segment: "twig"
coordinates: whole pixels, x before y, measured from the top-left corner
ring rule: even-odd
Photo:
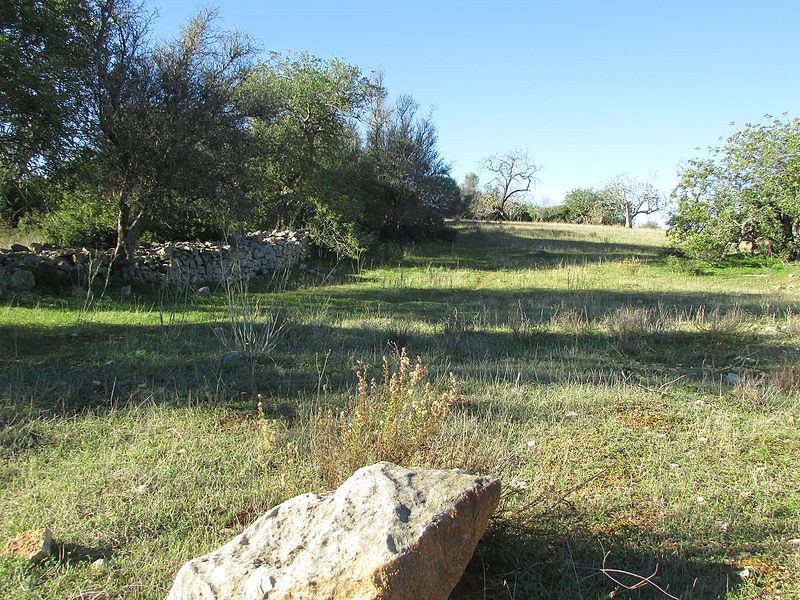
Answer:
[[[599,571],[619,586],[627,590],[632,591],[650,585],[669,598],[673,600],[680,600],[680,598],[672,595],[651,580],[658,574],[658,563],[654,571],[650,576],[646,577],[623,570],[606,568],[606,561],[611,552],[606,552],[603,561],[603,566]],[[638,580],[636,584],[629,586],[615,578],[612,574],[628,576]]]
[[[570,495],[586,486],[590,483],[604,474],[610,469],[617,465],[616,461],[612,461],[612,463],[602,469],[587,479],[571,487],[565,492],[540,515],[536,517],[546,514],[565,500]],[[519,515],[530,510],[537,505],[545,501],[546,497],[544,493],[539,496],[519,509],[513,511]],[[532,517],[525,518],[524,523],[528,523]]]

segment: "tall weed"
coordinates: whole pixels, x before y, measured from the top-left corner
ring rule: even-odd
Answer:
[[[336,486],[354,471],[362,466],[383,460],[408,465],[421,458],[423,451],[442,430],[445,421],[458,398],[455,375],[450,373],[448,387],[442,392],[435,392],[428,380],[428,371],[419,357],[413,363],[404,347],[400,352],[395,371],[391,368],[389,358],[383,357],[383,380],[380,384],[375,377],[370,378],[367,364],[361,363],[356,375],[357,381],[356,393],[348,399],[346,409],[336,412],[332,406],[317,409],[313,421],[313,440],[316,467],[327,485]]]

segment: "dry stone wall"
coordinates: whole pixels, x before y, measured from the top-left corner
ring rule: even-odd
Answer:
[[[274,272],[295,267],[302,263],[308,247],[308,235],[305,231],[291,232],[258,232],[235,237],[229,242],[180,242],[146,245],[138,248],[137,263],[133,276],[135,283],[166,284],[174,283],[194,286],[219,282],[231,273],[248,279],[261,277]],[[35,244],[28,247],[14,244],[10,250],[0,250],[0,290],[6,289],[27,291],[36,288],[54,288],[86,285],[93,276],[102,279],[107,275],[113,256],[113,251],[93,252],[85,248],[74,249]]]

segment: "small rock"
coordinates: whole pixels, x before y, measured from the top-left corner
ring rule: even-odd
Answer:
[[[203,286],[196,291],[196,295],[199,296],[208,296],[212,293],[211,292],[210,288],[207,286]]]
[[[530,448],[534,447],[536,446],[536,442],[533,440],[531,440],[527,442],[527,446]]]
[[[703,436],[699,436],[697,439],[698,442],[702,444],[704,444],[708,443],[709,439],[707,437]]]
[[[48,557],[50,553],[52,540],[52,532],[47,528],[40,528],[26,531],[20,534],[6,543],[0,551],[0,556],[11,556],[25,559],[33,563],[38,563]]]
[[[102,573],[108,570],[109,566],[108,562],[105,558],[101,558],[94,561],[90,564],[90,570],[96,573]]]
[[[500,499],[500,481],[455,471],[408,469],[384,462],[359,469],[331,495],[302,494],[271,509],[226,545],[209,554],[185,563],[178,573],[167,600],[267,599],[274,600],[324,598],[330,600],[361,599],[366,600],[447,599],[462,575]]]
[[[800,547],[800,538],[789,539],[789,544],[796,547]]]
[[[705,498],[702,496],[697,496],[696,499],[696,503],[699,505],[704,505],[706,502]]]
[[[670,463],[669,466],[670,469],[676,469],[680,468],[680,464],[676,463]]]
[[[749,567],[747,567],[742,570],[738,572],[739,577],[743,579],[748,579],[751,575],[751,571]]]

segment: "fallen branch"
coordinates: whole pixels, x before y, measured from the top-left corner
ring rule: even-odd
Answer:
[[[668,598],[675,600],[681,599],[672,595],[651,580],[658,574],[658,563],[653,573],[649,577],[644,577],[635,573],[617,569],[610,569],[606,567],[606,561],[611,552],[606,552],[603,561],[603,566],[599,571],[619,586],[627,590],[632,591],[642,588],[649,585],[652,586]],[[639,581],[630,587],[612,575],[622,575],[633,578]]]

